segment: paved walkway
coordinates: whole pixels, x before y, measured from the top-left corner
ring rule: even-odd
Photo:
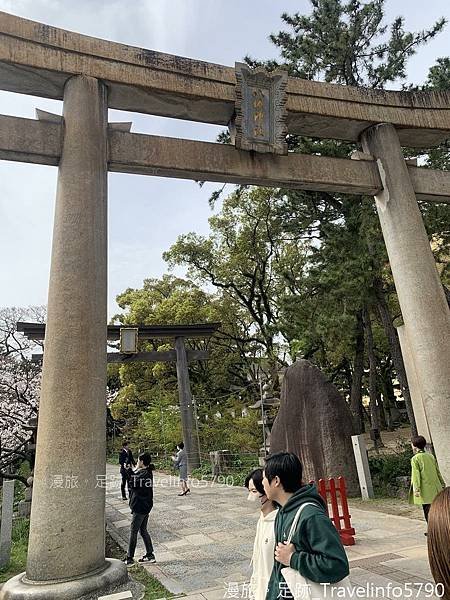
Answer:
[[[249,565],[258,513],[254,506],[246,501],[246,495],[242,489],[203,482],[191,483],[192,494],[179,498],[177,478],[158,473],[155,477],[155,504],[150,516],[149,528],[155,547],[157,565],[146,565],[146,569],[161,581],[172,593],[189,595],[191,600],[215,600],[238,597],[232,590],[249,579],[250,571]],[[352,523],[356,530],[356,545],[346,549],[350,561],[352,582],[367,589],[362,598],[397,598],[401,597],[422,600],[433,597],[431,584],[432,580],[428,565],[424,521],[358,509],[352,509]],[[127,546],[131,516],[127,503],[121,500],[118,466],[108,465],[106,511],[108,530],[112,536],[125,550]],[[136,557],[145,553],[139,537]],[[245,597],[245,586],[242,586],[239,597]],[[375,593],[374,585],[384,589]],[[406,592],[399,589],[407,583]]]

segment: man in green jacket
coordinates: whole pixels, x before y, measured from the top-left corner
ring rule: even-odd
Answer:
[[[426,440],[423,436],[417,436],[411,440],[411,444],[414,454],[411,460],[411,484],[409,498],[409,504],[422,505],[425,518],[428,522],[428,513],[431,505],[435,497],[445,488],[445,484],[438,467],[436,459],[432,454],[425,452]]]
[[[263,485],[267,497],[281,506],[275,521],[275,561],[268,588],[266,600],[273,600],[292,597],[281,573],[282,568],[289,566],[298,571],[309,580],[320,583],[334,583],[341,580],[349,574],[348,560],[338,533],[327,515],[324,502],[313,484],[302,485],[302,465],[298,457],[291,453],[277,453],[267,459],[264,474]],[[302,511],[291,544],[286,543],[293,520],[300,506],[306,502],[315,504],[306,506]]]

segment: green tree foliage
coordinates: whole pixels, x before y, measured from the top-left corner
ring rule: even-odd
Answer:
[[[385,0],[375,0],[365,3],[355,0],[310,0],[312,7],[311,15],[304,15],[297,13],[293,15],[282,14],[282,19],[289,29],[270,36],[273,43],[279,48],[283,66],[287,67],[291,76],[324,81],[346,85],[382,88],[390,83],[405,79],[407,62],[416,52],[419,46],[425,44],[443,30],[446,23],[445,19],[439,19],[430,29],[417,32],[409,32],[404,30],[404,17],[398,17],[389,25],[383,23]],[[276,61],[265,63],[270,67],[278,66]],[[258,61],[247,59],[250,64],[254,64]]]
[[[166,276],[159,280],[146,280],[142,289],[125,291],[117,300],[124,313],[117,319],[124,323],[184,323],[222,321],[221,333],[207,345],[212,357],[207,363],[192,364],[190,371],[193,393],[197,401],[199,435],[203,449],[255,450],[262,442],[255,411],[241,417],[243,407],[257,399],[257,387],[248,383],[256,363],[264,359],[274,388],[278,383],[277,370],[299,355],[307,358],[323,369],[348,398],[358,432],[362,427],[362,395],[371,397],[367,413],[372,427],[389,426],[396,420],[393,381],[398,380],[413,424],[407,383],[395,325],[400,322],[401,315],[373,198],[296,190],[278,190],[241,186],[224,199],[221,207],[210,219],[211,234],[205,237],[192,232],[182,235],[164,255],[170,266],[187,265],[190,281]],[[247,57],[249,66],[265,65],[269,70],[282,65],[292,76],[320,80],[329,83],[382,89],[405,82],[408,61],[418,49],[444,29],[444,18],[422,32],[408,32],[401,17],[390,23],[384,23],[384,0],[363,3],[356,0],[311,0],[311,14],[282,15],[286,29],[270,37],[280,51],[280,61],[261,62]],[[147,441],[169,450],[180,435],[174,364],[111,366],[110,381],[119,390],[112,411],[127,419],[139,445]],[[449,281],[449,207],[425,204],[420,207],[444,283]],[[289,135],[288,144],[291,152],[348,158],[357,144]],[[419,154],[413,149],[405,149],[406,156],[418,157],[420,163],[433,168],[448,169],[450,165],[448,143]],[[439,91],[449,88],[450,58],[438,58],[422,89]],[[165,340],[153,340],[142,346],[150,349],[167,348]],[[219,199],[221,189],[213,195],[212,206]],[[225,133],[220,140],[228,144],[229,138]]]
[[[288,344],[292,358],[299,354],[313,361],[326,371],[351,400],[357,428],[362,395],[371,389],[373,404],[392,395],[392,378],[398,377],[405,400],[409,402],[409,393],[394,323],[400,313],[376,212],[372,198],[315,192],[240,188],[223,202],[222,211],[210,219],[211,233],[209,239],[186,233],[165,255],[170,264],[187,265],[196,281],[211,284],[233,298],[250,316],[268,357],[281,359],[283,342]],[[269,70],[282,65],[293,76],[346,85],[364,86],[381,89],[405,79],[407,62],[420,47],[444,29],[445,20],[441,19],[425,31],[406,32],[401,16],[389,24],[384,23],[384,1],[380,0],[363,3],[356,0],[311,0],[312,10],[309,15],[281,15],[287,29],[271,36],[273,43],[280,49],[281,61],[260,61],[246,57],[249,66],[263,65]],[[357,146],[346,142],[315,139],[289,135],[289,151],[347,158]],[[427,206],[423,208],[425,221],[438,260],[448,257],[448,207]],[[449,59],[440,59],[430,72],[426,88],[445,89],[448,81]],[[444,168],[448,163],[448,147],[429,152],[423,159],[430,166]],[[369,373],[369,362],[376,371],[376,381],[364,375],[364,366]],[[367,348],[368,337],[374,341]]]
[[[283,224],[284,197],[276,191],[263,188],[240,189],[225,199],[221,212],[209,219],[211,234],[208,238],[192,233],[181,236],[164,256],[170,265],[181,264],[188,265],[190,276],[200,283],[210,283],[218,289],[236,306],[243,310],[252,324],[247,333],[256,350],[260,349],[267,358],[274,363],[282,359],[283,345],[278,337],[280,333],[280,302],[286,282],[285,269],[292,279],[298,279],[306,259],[302,244],[286,230]]]
[[[335,377],[346,383],[351,398],[353,382],[361,380],[361,373],[356,373],[356,364],[361,372],[363,365],[357,355],[364,350],[358,342],[358,330],[362,314],[366,315],[364,330],[365,339],[374,335],[376,344],[367,348],[367,367],[375,365],[378,372],[377,384],[366,381],[367,390],[372,390],[375,402],[383,387],[382,380],[386,381],[386,363],[394,366],[406,401],[410,419],[414,424],[403,363],[393,322],[400,313],[377,218],[372,199],[324,194],[291,192],[285,193],[290,200],[288,210],[299,216],[292,226],[316,236],[317,243],[312,254],[312,267],[305,283],[300,319],[295,297],[287,299],[285,322],[298,331],[298,346]],[[284,67],[294,76],[340,84],[381,88],[405,79],[407,61],[416,51],[444,28],[445,20],[441,19],[428,30],[417,32],[405,31],[403,18],[399,17],[390,25],[384,23],[384,0],[377,0],[363,4],[355,0],[312,0],[311,15],[282,15],[288,29],[270,37],[279,48]],[[448,207],[425,206],[424,218],[437,259],[448,254]],[[354,146],[344,143],[301,138],[297,136],[288,141],[293,151],[343,157],[348,156]],[[430,71],[428,87],[448,87],[448,60],[442,59]],[[445,151],[440,148],[428,155],[428,165],[442,168]],[[270,68],[275,66],[274,61],[265,64]],[[356,419],[357,408],[351,405]],[[257,64],[251,58],[248,64]]]
[[[193,361],[189,366],[191,389],[196,402],[199,434],[202,452],[219,447],[237,449],[237,442],[233,444],[233,432],[238,425],[251,430],[255,422],[252,412],[248,417],[240,417],[243,408],[254,402],[257,389],[249,380],[254,342],[248,334],[250,326],[240,307],[234,305],[231,299],[207,292],[191,281],[166,275],[159,279],[146,279],[141,289],[129,289],[117,297],[118,306],[124,311],[113,319],[123,324],[187,324],[211,322],[221,322],[221,331],[208,341],[193,339],[188,341],[189,348],[209,350],[209,361]],[[111,406],[112,416],[125,422],[124,433],[136,447],[161,451],[169,455],[181,438],[181,428],[175,363],[130,363],[109,366],[109,388],[116,391]],[[141,341],[141,351],[168,350],[173,346],[167,339]],[[257,427],[253,436],[249,436],[247,444],[255,451],[260,445],[261,430]],[[230,413],[233,407],[235,417]]]
[[[427,82],[423,89],[428,90],[448,90],[450,87],[450,57],[443,58],[438,58],[435,65],[430,68]]]

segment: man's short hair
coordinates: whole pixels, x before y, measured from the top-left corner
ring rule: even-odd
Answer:
[[[126,439],[124,442],[123,440],[123,447],[125,447],[129,445],[129,443]]]
[[[282,452],[273,455],[267,458],[264,471],[266,479],[270,482],[277,476],[278,476],[285,492],[293,493],[302,487],[302,465],[300,459],[293,453]]]
[[[426,439],[422,436],[416,436],[411,439],[411,442],[413,446],[421,450],[425,449],[427,443]]]
[[[265,495],[265,493],[262,481],[263,479],[263,471],[261,468],[257,468],[250,473],[246,478],[244,484],[247,489],[249,489],[250,480],[252,480],[255,487],[260,494]]]
[[[178,446],[180,449],[184,449],[184,442],[180,442],[178,445]]]
[[[145,452],[139,455],[139,460],[141,460],[145,467],[146,466],[147,467],[151,465],[151,462],[152,458],[150,454],[151,453]]]

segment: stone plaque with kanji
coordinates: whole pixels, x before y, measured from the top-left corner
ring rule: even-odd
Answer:
[[[286,133],[286,91],[288,76],[285,70],[277,70],[270,73],[262,68],[252,69],[242,63],[236,63],[236,111],[234,123],[234,127],[230,128],[236,147],[242,149],[265,153],[287,154]]]

